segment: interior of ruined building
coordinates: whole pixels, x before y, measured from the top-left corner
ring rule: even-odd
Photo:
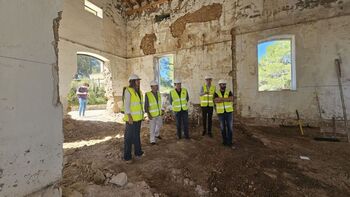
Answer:
[[[0,196],[9,197],[15,196],[48,197],[65,196],[69,197],[154,196],[350,196],[350,154],[348,117],[350,110],[350,0],[106,0],[40,0],[34,1],[16,0],[0,1]],[[162,139],[155,147],[149,144],[149,122],[147,118],[142,123],[141,135],[142,147],[146,155],[129,165],[123,161],[125,123],[121,112],[123,87],[128,85],[128,78],[132,73],[141,76],[141,91],[150,91],[149,83],[153,80],[161,81],[163,71],[159,61],[163,58],[171,60],[170,80],[181,79],[183,87],[187,88],[189,95],[190,140],[177,140],[175,121],[168,102],[163,103],[166,109],[161,130]],[[212,76],[215,86],[221,78],[228,81],[228,88],[234,93],[234,150],[223,146],[218,118],[215,112],[213,118],[213,138],[201,135],[202,129],[199,92],[208,75]],[[102,64],[98,76],[102,76],[105,104],[96,106],[89,105],[86,118],[77,117],[76,106],[70,105],[69,96],[78,68],[78,56],[97,58]],[[124,174],[128,181],[120,186],[112,181]],[[277,71],[270,71],[266,65],[276,65],[275,69],[284,68]],[[170,96],[165,90],[161,96],[165,100]]]

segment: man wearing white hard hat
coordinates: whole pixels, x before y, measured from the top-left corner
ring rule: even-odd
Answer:
[[[145,111],[148,115],[148,117],[150,120],[150,143],[153,145],[157,144],[156,143],[156,138],[161,139],[160,133],[160,129],[162,125],[162,103],[161,96],[159,92],[159,87],[157,81],[153,80],[150,84],[151,88],[151,91],[146,93],[145,98]]]
[[[129,86],[125,90],[123,94],[124,96],[123,101],[125,113],[124,111],[124,120],[126,123],[126,127],[124,135],[124,160],[128,163],[132,163],[132,145],[134,145],[134,152],[136,158],[140,158],[145,153],[142,151],[141,144],[140,135],[141,127],[141,123],[144,118],[143,103],[143,98],[142,93],[140,89],[140,79],[137,75],[133,74],[129,76]]]
[[[171,90],[170,95],[170,102],[172,106],[172,109],[175,114],[176,119],[177,135],[178,139],[182,139],[182,131],[183,131],[185,139],[189,139],[188,118],[188,106],[189,96],[188,91],[184,88],[181,87],[181,80],[177,79],[174,81],[175,89]]]
[[[201,87],[200,92],[200,103],[202,111],[202,115],[203,129],[202,136],[204,136],[207,132],[209,137],[212,137],[212,119],[214,104],[213,98],[215,93],[215,87],[212,83],[212,77],[210,76],[206,76],[205,79],[206,83]]]
[[[220,88],[216,92],[214,95],[214,101],[216,105],[216,112],[218,115],[220,123],[220,127],[222,135],[223,141],[223,145],[226,146],[234,148],[233,145],[232,141],[233,135],[233,127],[232,129],[233,121],[233,95],[231,91],[226,88],[226,84],[227,84],[226,80],[219,80],[219,84]]]

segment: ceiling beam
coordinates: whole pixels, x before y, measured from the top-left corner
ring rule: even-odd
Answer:
[[[122,2],[127,4],[130,9],[134,8],[133,7],[133,4],[129,1],[131,0],[122,0]]]
[[[128,16],[132,15],[136,13],[140,13],[144,11],[145,10],[149,9],[162,4],[169,2],[169,0],[160,0],[156,1],[152,1],[152,2],[140,7],[136,9],[131,9],[126,11],[126,13]]]

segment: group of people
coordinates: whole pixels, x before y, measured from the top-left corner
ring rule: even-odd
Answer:
[[[162,115],[164,111],[162,104],[162,100],[158,84],[155,80],[150,83],[151,90],[144,95],[140,89],[140,84],[141,78],[133,73],[129,78],[129,86],[124,88],[123,93],[123,105],[124,119],[126,126],[124,137],[124,160],[128,163],[132,162],[132,146],[134,143],[134,154],[136,158],[141,158],[144,154],[141,147],[141,141],[140,137],[141,127],[141,123],[144,119],[145,112],[150,120],[150,144],[155,145],[158,139],[162,139],[160,135],[160,130],[162,126]],[[209,138],[213,136],[212,131],[212,117],[214,109],[218,115],[220,123],[220,127],[223,141],[223,145],[234,148],[232,141],[233,126],[233,93],[225,87],[227,83],[225,80],[219,80],[219,90],[212,83],[212,77],[205,76],[206,83],[201,87],[200,94],[200,103],[202,111],[203,125],[203,129],[202,136],[208,134]],[[188,110],[189,94],[187,89],[183,88],[181,80],[176,79],[174,83],[175,88],[170,91],[170,103],[176,119],[177,139],[190,139],[189,131]]]

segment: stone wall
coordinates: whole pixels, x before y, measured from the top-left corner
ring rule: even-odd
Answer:
[[[258,121],[268,119],[270,124],[280,124],[289,119],[296,119],[295,110],[298,109],[303,119],[308,123],[314,125],[320,121],[314,94],[316,88],[318,92],[324,119],[328,119],[334,116],[341,120],[342,114],[334,63],[334,59],[341,55],[343,62],[344,90],[346,94],[346,104],[350,107],[349,82],[349,60],[347,55],[350,49],[349,41],[350,36],[345,33],[349,31],[350,20],[348,16],[350,12],[350,0],[319,0],[315,1],[303,0],[281,0],[275,1],[253,0],[236,0],[228,1],[220,0],[198,1],[192,0],[184,1],[174,0],[167,4],[163,4],[156,12],[137,15],[129,17],[127,24],[127,66],[143,78],[142,89],[148,90],[148,82],[155,78],[153,70],[154,58],[164,54],[175,54],[175,77],[183,79],[185,87],[190,91],[191,103],[198,104],[199,100],[199,88],[204,82],[203,77],[208,74],[213,75],[215,84],[221,77],[233,82],[236,99],[236,115],[245,118],[251,118],[259,124],[264,124]],[[294,35],[296,39],[296,69],[297,91],[268,92],[258,92],[257,83],[257,45],[259,41],[270,37],[286,34]],[[156,16],[160,16],[170,14],[169,18],[156,23]]]

